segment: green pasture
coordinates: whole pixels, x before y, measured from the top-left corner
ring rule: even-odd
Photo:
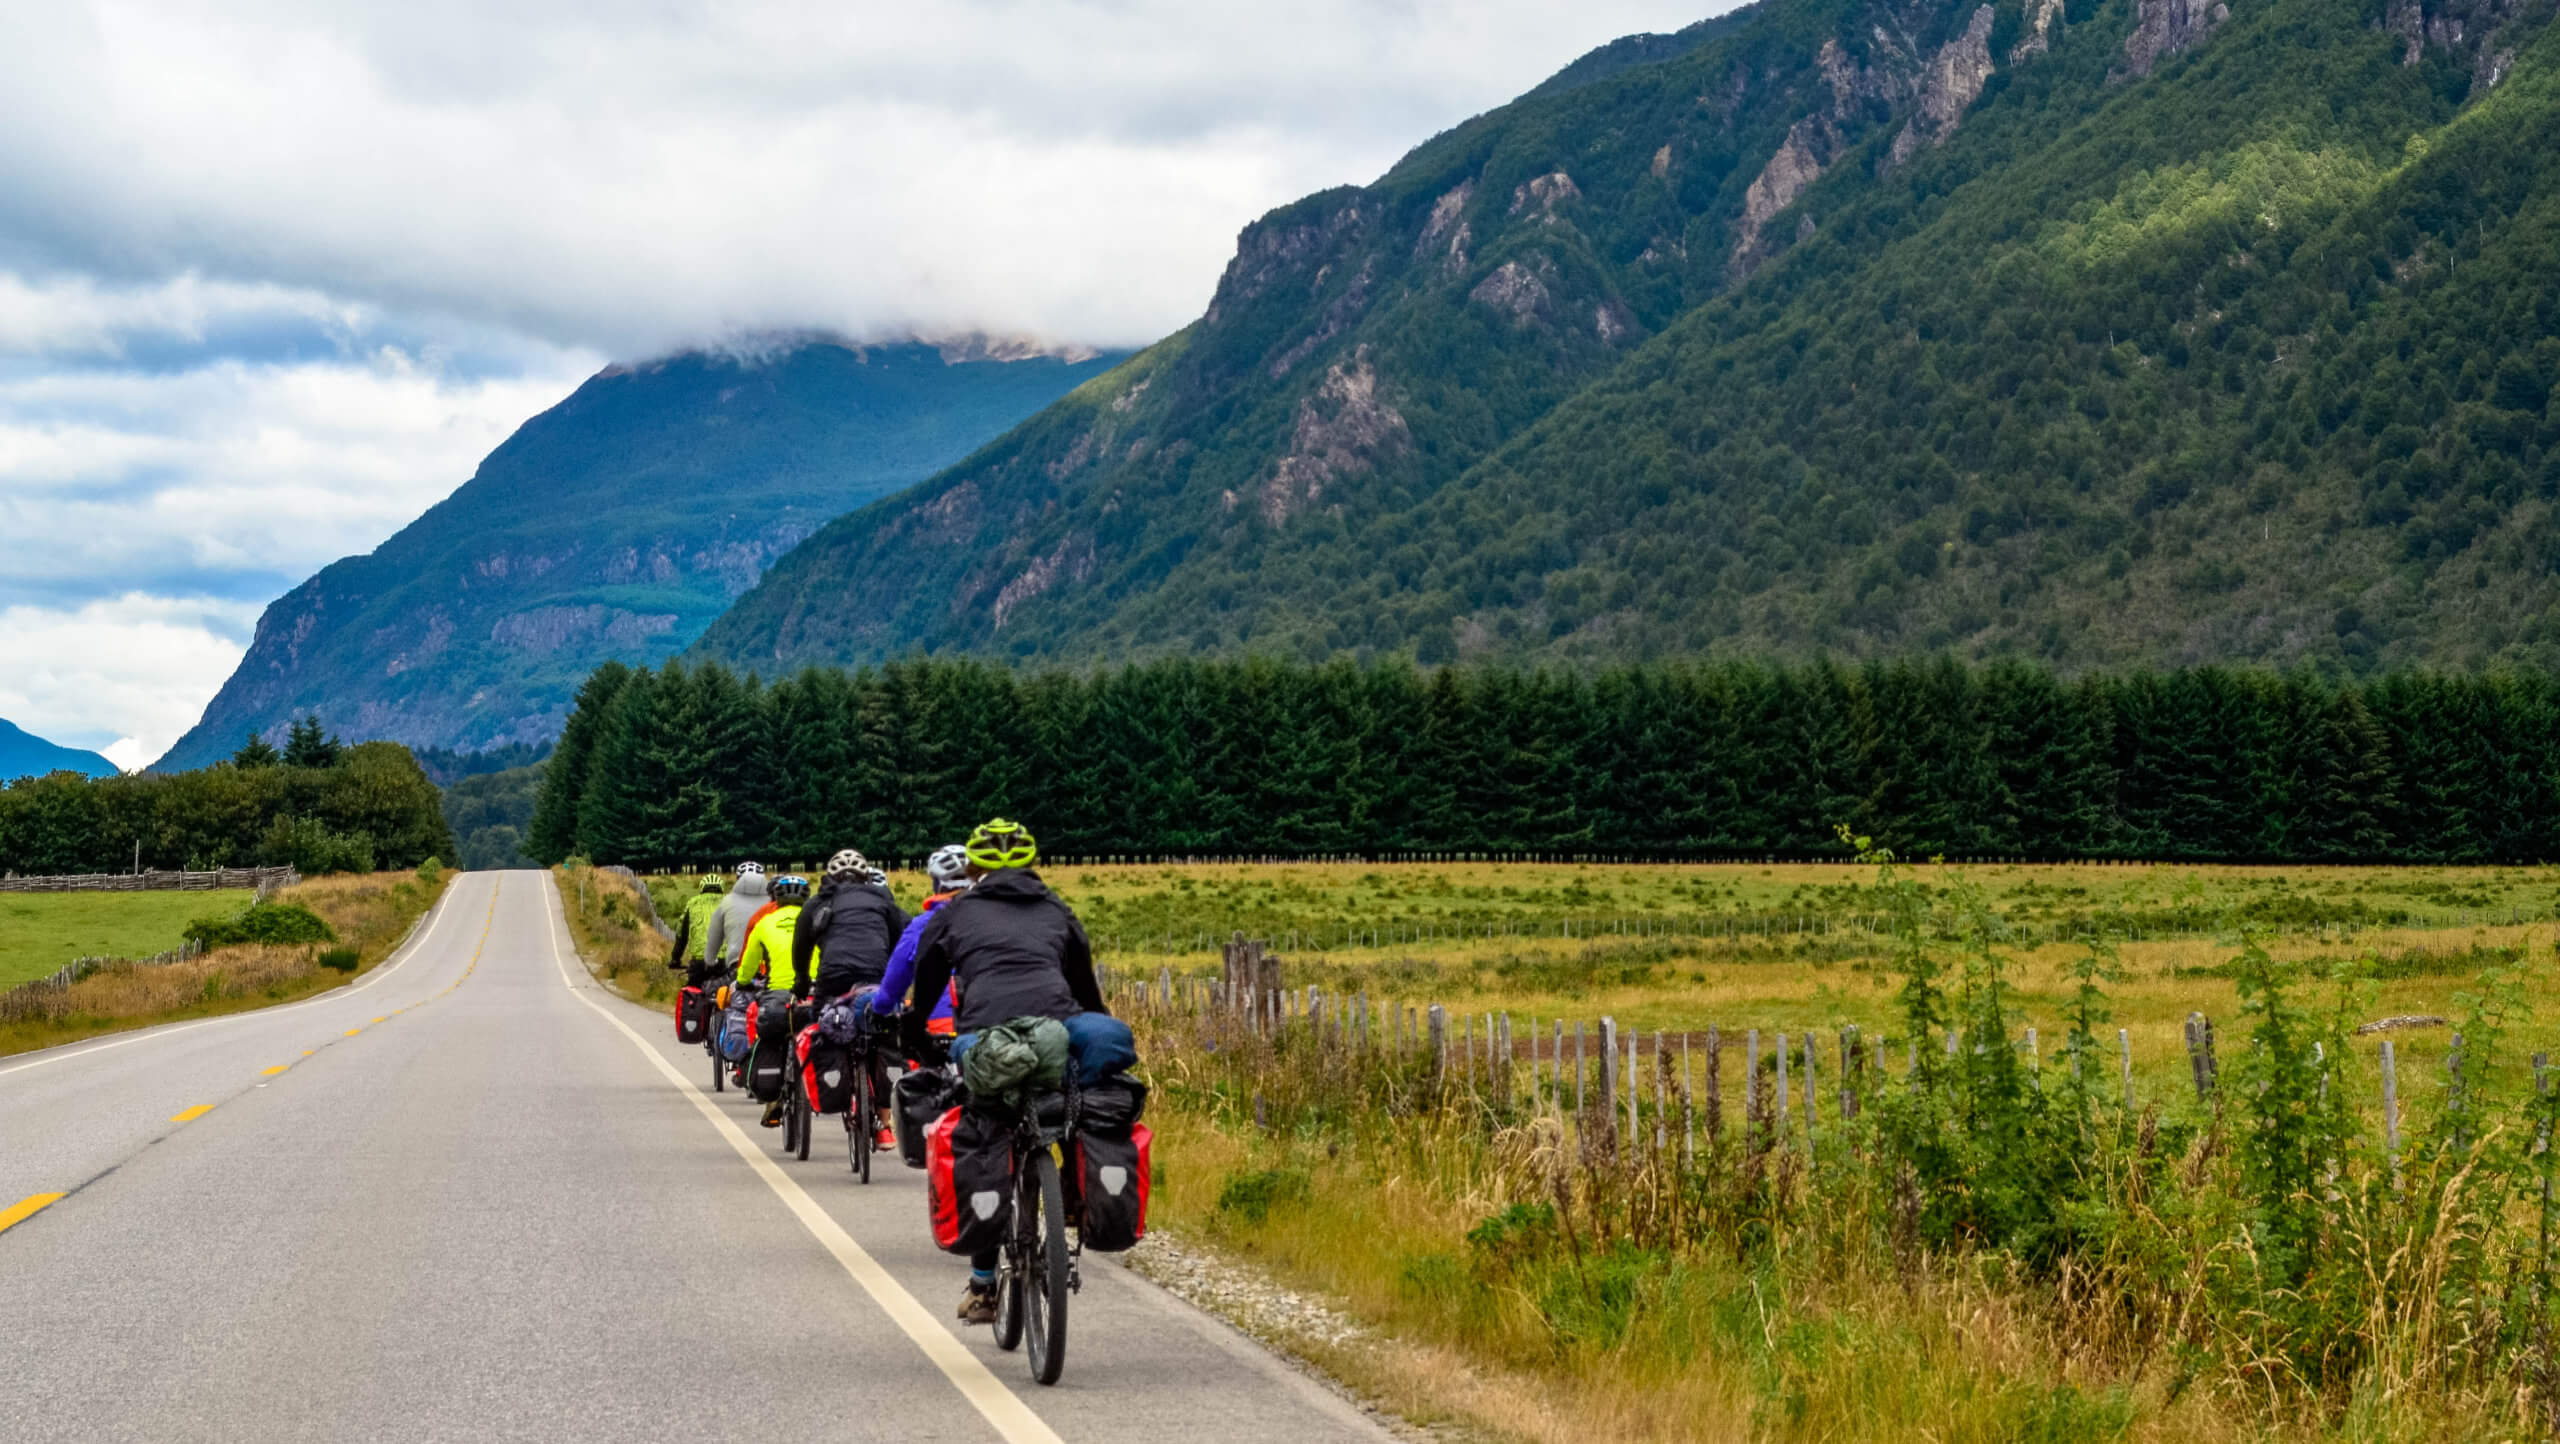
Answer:
[[[252,899],[248,889],[207,892],[155,891],[114,892],[0,893],[0,989],[51,974],[70,961],[83,956],[143,957],[178,946],[185,925],[196,917],[235,910]]]

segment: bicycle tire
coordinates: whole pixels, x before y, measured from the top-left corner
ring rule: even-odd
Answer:
[[[1029,1361],[1035,1383],[1053,1386],[1062,1373],[1065,1360],[1068,1314],[1070,1262],[1066,1235],[1063,1184],[1055,1156],[1045,1145],[1032,1153],[1024,1190],[1026,1204],[1036,1191],[1038,1216],[1025,1231],[1031,1246],[1025,1301]]]
[[[802,1161],[809,1159],[814,1131],[814,1115],[811,1102],[803,1090],[795,1085],[792,1090],[792,1101],[791,1108],[797,1119],[796,1140],[796,1158]]]
[[[871,1180],[871,1161],[874,1150],[875,1104],[870,1091],[870,1059],[857,1053],[854,1062],[855,1075],[852,1093],[852,1108],[846,1116],[852,1169],[861,1184],[867,1185]]]
[[[714,1094],[725,1091],[726,1083],[727,1063],[716,1047],[706,1048],[711,1060]]]
[[[1005,1248],[999,1272],[997,1317],[994,1326],[993,1341],[1000,1350],[1011,1351],[1019,1346],[1024,1328],[1022,1251],[1017,1240],[1009,1240]]]

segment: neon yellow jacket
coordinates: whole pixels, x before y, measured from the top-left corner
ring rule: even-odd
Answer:
[[[725,892],[696,892],[686,902],[682,937],[686,940],[690,961],[712,963],[717,961],[708,956],[709,925],[711,916],[725,899]]]
[[[793,957],[793,944],[797,920],[802,910],[798,904],[785,904],[766,916],[753,930],[741,955],[736,981],[742,984],[762,976],[768,989],[795,990],[798,980]]]

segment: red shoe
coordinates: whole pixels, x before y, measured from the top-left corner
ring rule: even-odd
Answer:
[[[878,1148],[884,1151],[896,1151],[898,1143],[894,1130],[885,1126],[878,1129],[875,1141]]]

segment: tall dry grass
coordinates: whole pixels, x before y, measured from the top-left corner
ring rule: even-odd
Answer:
[[[576,858],[553,870],[577,951],[591,972],[613,991],[630,1000],[655,1005],[670,1005],[684,976],[665,967],[670,945],[649,922],[639,883],[621,873],[595,868]]]

